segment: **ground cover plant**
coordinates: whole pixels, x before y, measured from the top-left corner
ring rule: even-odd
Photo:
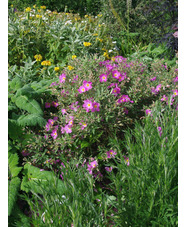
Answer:
[[[166,47],[159,46],[158,48],[151,44],[142,47],[127,39],[126,55],[121,56],[117,45],[110,33],[108,22],[102,13],[93,16],[88,14],[81,16],[75,13],[51,11],[42,5],[28,6],[21,11],[16,11],[14,7],[10,5],[9,14],[9,57],[8,80],[9,92],[8,96],[9,148],[8,152],[9,168],[9,202],[8,213],[10,226],[157,226],[177,226],[177,178],[178,168],[177,164],[178,122],[177,116],[178,110],[178,70],[176,57],[171,60],[161,59],[161,55]],[[129,50],[134,47],[136,52]]]

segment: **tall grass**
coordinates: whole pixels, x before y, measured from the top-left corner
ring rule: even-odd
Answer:
[[[120,152],[120,159],[116,163],[115,169],[117,169],[117,173],[110,175],[110,179],[113,183],[110,185],[115,192],[116,199],[115,206],[119,212],[115,218],[116,226],[177,226],[177,210],[178,206],[177,202],[178,198],[178,188],[177,184],[178,180],[178,128],[177,111],[171,109],[171,106],[164,108],[160,105],[156,105],[152,115],[145,118],[142,125],[138,122],[136,122],[134,130],[126,130],[123,141],[119,141],[116,139],[112,139],[111,143],[116,146],[119,146],[120,150],[126,149],[130,164],[129,166],[126,165],[126,161],[123,156],[122,152]],[[162,134],[161,136],[158,127],[162,127]]]

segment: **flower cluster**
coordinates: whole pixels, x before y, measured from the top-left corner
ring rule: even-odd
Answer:
[[[35,61],[41,61],[42,60],[42,56],[39,54],[40,55],[36,55],[33,57],[37,60]]]
[[[83,44],[85,47],[93,45],[89,42],[84,42]]]
[[[51,62],[48,60],[46,60],[40,63],[42,64],[40,65],[45,66],[51,66]]]

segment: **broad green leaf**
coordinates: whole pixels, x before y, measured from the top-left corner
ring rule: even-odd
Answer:
[[[20,95],[22,96],[17,97],[15,101],[16,105],[21,109],[28,111],[30,113],[34,114],[38,114],[43,115],[43,112],[39,104],[36,100],[32,99],[30,99],[26,96],[24,95]]]

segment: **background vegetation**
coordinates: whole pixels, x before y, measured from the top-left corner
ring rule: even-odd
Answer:
[[[9,0],[8,61],[8,186],[9,193],[8,204],[9,226],[137,226],[178,226],[177,212],[178,174],[178,105],[177,30],[177,0],[154,1],[135,0],[131,1],[100,0],[88,1],[29,1]]]

